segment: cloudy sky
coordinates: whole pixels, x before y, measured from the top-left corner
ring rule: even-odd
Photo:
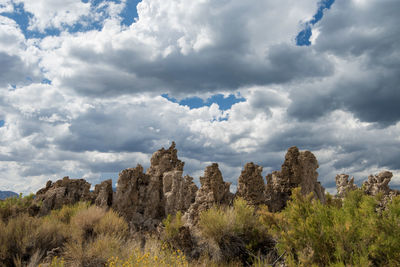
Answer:
[[[225,180],[236,182],[244,163],[252,161],[264,167],[264,174],[280,169],[286,150],[293,145],[313,152],[319,160],[320,181],[331,191],[334,187],[334,178],[337,173],[349,173],[360,183],[369,174],[388,169],[395,173],[392,185],[400,184],[400,0],[262,0],[257,1],[223,0],[0,0],[0,189],[26,193],[38,191],[48,179],[55,180],[67,175],[74,178],[84,177],[93,184],[107,178],[117,179],[119,171],[140,163],[148,168],[151,153],[176,141],[180,159],[186,162],[185,171],[197,180],[208,163],[219,162]]]

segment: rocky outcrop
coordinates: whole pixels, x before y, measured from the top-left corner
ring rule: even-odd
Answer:
[[[371,175],[369,176],[367,181],[364,182],[362,187],[364,191],[366,194],[375,196],[379,193],[382,193],[383,195],[387,195],[389,194],[391,190],[388,185],[393,175],[392,173],[388,171],[383,171],[385,172],[382,172],[377,175]]]
[[[265,192],[265,186],[264,181],[262,176],[262,172],[263,168],[251,162],[245,165],[238,180],[238,187],[237,191],[236,196],[240,197],[244,199],[249,203],[253,205],[257,205],[265,203],[266,199]]]
[[[151,164],[149,168],[146,173],[150,178],[150,182],[148,188],[148,193],[147,197],[150,203],[149,203],[152,208],[152,212],[151,217],[160,219],[165,216],[165,204],[163,180],[164,175],[168,172],[174,171],[182,173],[183,172],[184,162],[180,161],[177,156],[177,151],[175,147],[175,143],[173,141],[171,147],[167,149],[162,148],[154,153],[151,158]]]
[[[204,173],[204,177],[200,177],[201,188],[196,193],[195,201],[189,208],[187,212],[184,216],[184,219],[186,219],[186,223],[191,227],[197,224],[199,216],[201,212],[208,209],[217,204],[227,205],[233,200],[233,195],[230,191],[230,183],[223,181],[223,178],[217,163],[213,163],[213,164],[207,167]]]
[[[373,196],[380,194],[383,194],[378,207],[377,206],[377,210],[384,210],[394,197],[400,195],[400,191],[391,189],[389,186],[389,182],[390,182],[393,175],[390,171],[384,171],[376,175],[370,175],[367,180],[362,184],[362,190],[367,194]]]
[[[267,176],[267,184],[266,188],[267,204],[271,212],[276,212],[281,210],[286,206],[286,202],[290,197],[292,188],[301,187],[301,193],[305,195],[313,192],[315,197],[324,203],[325,199],[324,189],[317,180],[318,176],[317,169],[319,166],[316,157],[309,151],[300,152],[297,147],[290,147],[286,155],[284,163],[283,163],[281,171],[276,171],[268,175]]]
[[[345,174],[339,174],[335,177],[337,192],[337,197],[342,198],[350,191],[355,190],[357,189],[357,185],[354,184],[354,177],[352,177],[349,181],[349,175]]]
[[[112,204],[113,199],[113,195],[112,180],[110,179],[106,180],[101,183],[97,185],[95,185],[94,196],[94,202],[97,206],[104,207],[110,207]]]
[[[400,191],[391,189],[389,186],[389,182],[390,182],[393,175],[390,171],[384,171],[376,175],[369,175],[367,181],[363,182],[361,189],[364,193],[371,196],[375,196],[379,194],[383,194],[377,207],[377,211],[381,211],[385,209],[387,205],[392,199],[395,196],[400,195]],[[337,194],[336,196],[340,198],[344,198],[346,194],[350,191],[358,189],[358,188],[354,183],[354,176],[348,181],[349,175],[345,174],[340,174],[335,177],[336,182]]]
[[[157,207],[158,203],[153,203],[152,199],[148,199],[149,194],[150,176],[143,172],[143,167],[138,164],[136,168],[132,168],[126,169],[120,172],[115,197],[113,201],[113,208],[127,219],[135,224],[142,224],[147,220],[147,225],[152,223],[151,219],[155,218],[155,210]]]
[[[119,176],[113,207],[119,212],[129,221],[138,226],[142,226],[145,228],[151,228],[158,224],[168,214],[173,214],[179,211],[185,212],[194,201],[197,188],[190,176],[182,177],[184,163],[178,159],[174,141],[169,149],[162,148],[153,154],[151,160],[151,165],[145,174],[143,171],[143,167],[139,165],[136,168],[123,170]]]
[[[164,173],[163,178],[163,191],[165,202],[165,214],[176,214],[178,211],[185,212],[195,200],[196,193],[198,188],[193,181],[193,178],[189,176],[182,177],[182,171],[172,171]]]
[[[52,209],[58,209],[65,205],[69,204],[73,204],[80,201],[92,201],[93,196],[90,190],[90,184],[83,179],[69,179],[69,177],[65,177],[61,180],[59,180],[54,183],[50,181],[47,182],[46,187],[39,190],[36,194],[35,200],[37,203],[41,202],[39,214],[42,215],[48,214]]]

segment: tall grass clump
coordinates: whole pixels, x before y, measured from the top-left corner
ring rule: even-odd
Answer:
[[[101,208],[94,206],[90,206],[76,212],[70,219],[70,237],[64,246],[64,251],[62,255],[64,257],[66,264],[77,266],[104,266],[109,258],[114,255],[128,256],[130,252],[131,247],[128,234],[128,226],[125,220],[112,210],[107,211]]]
[[[141,249],[139,245],[135,245],[128,257],[114,256],[110,257],[107,263],[107,267],[137,267],[154,266],[167,267],[171,266],[178,267],[186,267],[191,266],[186,258],[185,254],[180,250],[173,250],[166,243],[162,244],[156,240],[149,240],[146,244],[145,248]]]
[[[132,249],[130,243],[128,225],[125,220],[112,210],[107,211],[101,208],[83,202],[72,205],[64,206],[58,210],[53,210],[49,215],[42,217],[31,217],[26,212],[14,217],[9,217],[7,221],[0,220],[0,266],[38,266],[41,262],[55,266],[101,266],[105,266],[110,256],[117,255],[128,257]],[[56,251],[57,260],[46,257],[49,251]]]
[[[27,260],[33,252],[34,247],[33,246],[34,238],[33,234],[37,229],[40,222],[35,218],[30,217],[25,214],[21,215],[9,220],[7,224],[3,223],[2,228],[0,232],[0,261],[6,266],[13,266],[15,262],[18,262],[22,260]]]
[[[247,204],[245,200],[239,198],[234,201],[233,207],[214,207],[201,213],[199,223],[200,234],[207,242],[215,245],[217,249],[218,253],[211,256],[219,261],[226,262],[239,260],[244,264],[250,264],[258,255],[262,254],[272,258],[276,256],[274,249],[275,242],[269,234],[267,229],[261,222],[253,206]]]

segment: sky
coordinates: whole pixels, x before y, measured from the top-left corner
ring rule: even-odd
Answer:
[[[176,142],[179,158],[185,162],[184,172],[194,177],[197,184],[206,166],[213,162],[218,162],[225,180],[235,184],[245,163],[252,161],[264,168],[263,175],[279,169],[290,146],[312,151],[319,161],[319,179],[329,192],[335,192],[335,174],[348,173],[359,184],[370,175],[385,170],[393,171],[392,188],[400,184],[400,0],[262,0],[258,1],[226,0],[81,0],[0,0],[0,189],[26,193],[38,191],[49,179],[54,181],[63,177],[86,178],[92,185],[111,177],[116,184],[119,171],[141,164],[147,169],[152,152]]]

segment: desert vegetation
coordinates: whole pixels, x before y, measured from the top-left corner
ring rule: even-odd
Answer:
[[[254,207],[241,198],[237,198],[231,206],[215,206],[201,213],[196,231],[193,232],[195,242],[188,251],[181,234],[185,224],[182,214],[170,215],[161,224],[159,235],[138,235],[130,231],[128,222],[111,209],[107,210],[85,202],[79,202],[73,205],[66,205],[42,217],[30,216],[28,210],[20,207],[33,196],[22,198],[11,198],[1,202],[1,211],[3,215],[0,221],[0,261],[2,266],[208,266],[271,266],[282,254],[286,266],[400,266],[400,196],[394,197],[383,210],[380,205],[383,195],[369,196],[359,189],[348,192],[342,200],[329,195],[324,205],[311,194],[304,196],[298,188],[293,190],[291,198],[282,212],[270,212],[267,206]],[[10,209],[19,213],[9,212]]]
[[[104,181],[90,191],[91,185],[82,179],[70,179],[66,177],[54,183],[50,181],[34,195],[14,197],[0,202],[0,266],[189,266],[400,266],[400,192],[388,188],[392,173],[387,171],[371,176],[359,188],[347,174],[336,175],[337,195],[327,194],[317,180],[318,161],[310,151],[301,152],[295,146],[289,149],[281,170],[267,175],[267,185],[261,175],[262,167],[252,163],[246,164],[238,180],[238,191],[234,194],[229,191],[230,183],[225,182],[216,163],[209,165],[200,179],[201,187],[197,188],[190,176],[182,177],[184,163],[177,158],[177,152],[173,144],[169,149],[161,149],[153,154],[150,168],[146,171],[139,165],[135,168],[123,170],[120,175],[116,192],[113,192],[111,180]]]

